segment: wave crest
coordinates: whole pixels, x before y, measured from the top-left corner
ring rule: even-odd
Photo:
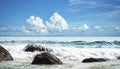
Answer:
[[[7,41],[0,41],[0,44],[43,44],[48,45],[59,46],[57,45],[64,46],[70,46],[82,48],[86,47],[91,48],[104,48],[105,47],[110,48],[111,47],[116,48],[120,48],[120,41],[114,41],[110,42],[106,41],[95,41],[91,42],[83,41],[70,41],[72,42],[65,41],[61,42],[63,41],[44,41],[46,40],[42,41],[38,41],[40,40],[35,41],[34,39],[34,41],[30,40],[23,40],[19,41],[13,40],[9,41],[5,40]]]

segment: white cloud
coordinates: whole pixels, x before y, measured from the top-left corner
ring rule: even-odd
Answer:
[[[104,28],[100,26],[94,26],[95,30],[100,31],[109,30],[106,28]]]
[[[37,26],[41,28],[41,27],[45,27],[44,23],[43,25],[43,20],[39,17],[31,16],[29,17],[31,18],[25,20],[31,25],[36,26]]]
[[[100,26],[96,26],[93,28],[97,29],[101,29],[101,27]]]
[[[115,27],[116,30],[120,30],[120,27]]]
[[[82,27],[82,30],[85,31],[91,28],[86,24],[85,23]]]
[[[111,4],[104,1],[100,1],[92,0],[93,1],[89,0],[69,0],[69,5],[72,6],[79,5],[77,6],[82,5],[84,5],[84,7],[90,8],[103,7],[101,8],[105,7],[114,8],[119,8],[119,4],[118,6],[116,5]]]
[[[70,5],[76,5],[81,3],[81,0],[69,0]]]
[[[26,33],[30,33],[31,32],[27,29],[25,28],[27,27],[23,26],[19,29]]]
[[[94,26],[95,30],[100,31],[109,30],[111,30],[104,27],[98,26]]]
[[[109,17],[120,16],[120,10],[117,10],[113,11],[100,14],[97,16],[105,16]]]
[[[46,22],[46,24],[47,28],[51,31],[59,31],[60,32],[68,29],[68,25],[65,19],[56,12],[52,15],[54,16],[51,16],[49,21]]]
[[[76,32],[83,32],[84,30],[84,32],[90,29],[90,27],[86,24],[81,25],[83,26],[77,26],[73,28],[73,31]]]
[[[54,16],[51,16],[49,21],[46,21],[46,25],[44,24],[42,18],[39,17],[31,16],[27,19],[26,20],[27,23],[30,24],[30,28],[29,26],[27,30],[26,27],[23,26],[21,29],[23,29],[21,30],[27,33],[29,32],[29,30],[34,32],[41,33],[48,33],[52,31],[53,32],[60,32],[64,31],[68,29],[68,25],[64,18],[61,16],[56,12],[52,15]]]
[[[69,5],[73,6],[74,5],[87,5],[88,7],[92,6],[95,7],[101,4],[98,3],[100,2],[95,1],[83,0],[69,0]]]
[[[26,18],[26,22],[30,24],[32,29],[33,30],[39,33],[47,33],[48,32],[47,27],[43,24],[43,20],[39,17],[31,16],[27,19]]]

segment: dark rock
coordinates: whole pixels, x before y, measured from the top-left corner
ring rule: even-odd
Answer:
[[[33,62],[32,60],[32,64],[62,64],[62,61],[60,59],[53,55],[48,52],[44,52],[40,54],[38,54],[35,56]]]
[[[87,58],[83,60],[82,63],[86,63],[95,62],[100,62],[107,61],[107,59],[99,58]]]
[[[34,52],[35,51],[48,51],[48,52],[52,51],[52,49],[43,47],[41,45],[29,44],[24,48],[24,51]]]
[[[1,46],[0,47],[0,62],[3,61],[8,61],[13,60],[13,59],[9,52]]]
[[[120,59],[120,57],[117,57],[117,59]]]

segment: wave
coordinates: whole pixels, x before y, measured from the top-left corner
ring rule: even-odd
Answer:
[[[55,55],[61,59],[74,60],[78,60],[82,61],[83,59],[92,57],[95,58],[99,58],[114,59],[118,59],[116,58],[120,57],[120,49],[118,48],[83,48],[69,47],[54,46],[53,47],[45,46],[52,49],[51,53]],[[3,47],[9,51],[15,60],[19,59],[20,60],[27,60],[25,59],[29,60],[33,59],[36,54],[41,53],[38,51],[33,52],[35,53],[31,52],[24,52],[23,49],[24,49],[26,45],[13,45],[7,46],[3,45]],[[20,57],[21,56],[23,57]]]
[[[66,69],[66,64],[69,64],[74,66],[78,68],[81,68],[76,66],[79,66],[83,59],[88,58],[103,58],[110,59],[112,61],[114,59],[118,59],[116,58],[120,57],[120,40],[111,38],[108,40],[100,40],[96,38],[93,40],[97,40],[95,41],[91,41],[92,38],[89,40],[89,38],[86,38],[86,40],[80,40],[75,38],[75,40],[71,39],[70,38],[70,42],[68,38],[67,40],[64,38],[66,41],[61,41],[62,40],[63,40],[63,38],[61,38],[61,40],[59,40],[57,37],[56,40],[52,38],[50,40],[47,38],[49,40],[39,39],[39,37],[36,41],[36,38],[32,39],[27,39],[27,41],[24,37],[24,40],[20,40],[19,38],[12,39],[14,38],[9,38],[9,41],[8,39],[4,39],[0,40],[0,46],[2,46],[7,50],[8,50],[13,57],[14,59],[11,63],[11,61],[6,63],[2,62],[2,65],[1,63],[0,68],[3,68],[10,67],[8,68],[12,67],[12,69],[15,67],[17,67],[17,69],[21,69],[23,67],[28,67],[28,69],[32,68],[31,67],[31,63],[35,55],[40,53],[39,51],[31,52],[24,52],[24,49],[26,45],[31,44],[35,44],[43,46],[46,48],[49,48],[53,50],[50,53],[54,54],[56,56],[65,63],[65,67]],[[108,60],[107,64],[111,63]],[[81,65],[86,67],[86,64],[84,65],[85,64]],[[72,67],[68,65],[70,68]],[[37,66],[33,67],[36,68],[36,67]],[[116,64],[118,63],[117,61]],[[39,65],[38,68],[40,67]],[[77,68],[72,68],[75,69]],[[103,39],[102,37],[101,39]],[[57,41],[58,39],[59,41]],[[88,39],[89,41],[87,41]],[[84,67],[83,69],[85,69]],[[110,40],[111,39],[113,40]],[[53,40],[55,41],[52,41]],[[76,64],[73,64],[74,63]],[[111,64],[110,65],[111,67]]]
[[[10,41],[0,41],[0,45],[4,47],[12,54],[13,58],[20,59],[28,59],[28,60],[33,58],[37,53],[38,53],[40,52],[36,52],[32,53],[28,52],[27,53],[23,51],[23,50],[27,44],[39,44],[46,47],[47,48],[53,49],[52,50],[51,54],[52,53],[57,56],[61,58],[61,59],[80,60],[82,61],[83,59],[91,57],[105,58],[112,59],[118,59],[116,58],[120,56],[120,41],[95,41],[91,42],[83,41],[42,41],[36,40],[38,41],[26,40],[20,40],[18,41],[12,40]],[[23,56],[24,57],[19,57],[19,56]]]
[[[38,41],[40,40],[35,41],[34,39],[34,41],[30,40],[18,40],[20,41],[14,40],[9,41],[5,40],[7,41],[0,41],[0,44],[42,44],[56,46],[60,45],[61,46],[68,46],[82,48],[87,48],[85,47],[92,48],[105,48],[105,47],[109,48],[113,47],[111,48],[120,48],[120,41],[110,41],[112,42],[104,41],[95,41],[91,42],[83,41],[44,41],[46,40],[42,41]]]

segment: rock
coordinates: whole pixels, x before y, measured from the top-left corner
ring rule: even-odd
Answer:
[[[40,54],[38,54],[35,56],[33,62],[32,60],[32,64],[62,64],[62,61],[60,59],[53,55],[48,52],[44,52]]]
[[[13,60],[13,59],[9,52],[1,46],[0,47],[0,62],[3,61],[8,61]]]
[[[52,49],[43,47],[41,45],[29,44],[24,48],[24,51],[34,52],[35,51],[48,51],[48,52],[52,51]]]
[[[107,61],[107,59],[99,58],[87,58],[83,60],[82,63],[86,63],[95,62],[100,62]]]
[[[119,57],[116,58],[119,59],[120,59],[120,55]]]

